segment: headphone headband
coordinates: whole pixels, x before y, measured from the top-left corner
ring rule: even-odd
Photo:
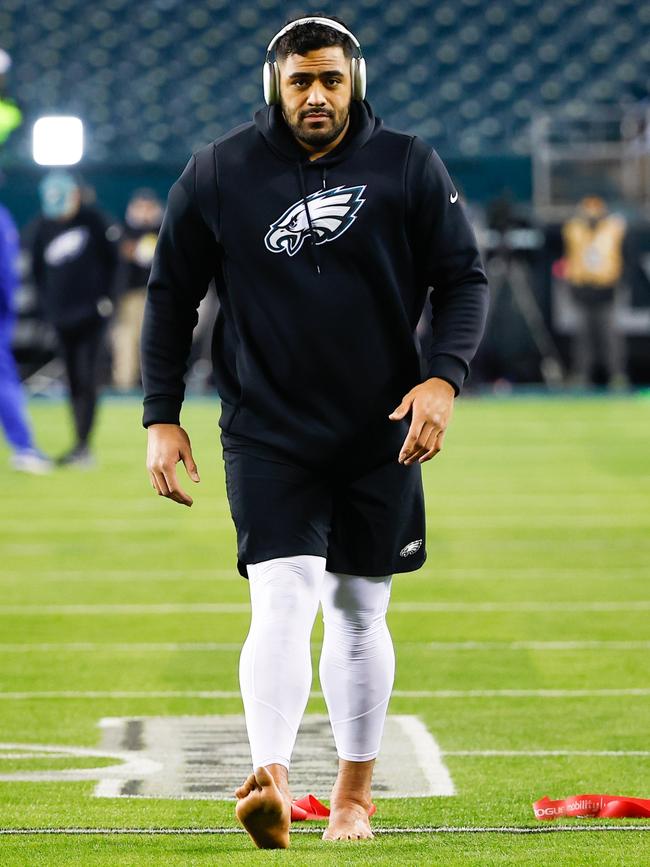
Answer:
[[[299,26],[311,23],[330,28],[347,36],[352,42],[358,53],[358,57],[352,57],[350,63],[352,83],[352,98],[356,100],[364,100],[366,91],[366,64],[359,41],[346,27],[334,20],[321,17],[305,17],[289,23],[276,34],[268,45],[263,71],[263,81],[265,101],[269,105],[277,104],[280,100],[280,70],[277,59],[271,60],[271,54],[277,43],[286,33]]]
[[[319,17],[305,17],[289,23],[278,32],[273,38],[269,44],[267,50],[267,57],[273,49],[277,42],[288,32],[294,28],[309,23],[316,23],[333,29],[349,37],[361,55],[361,47],[359,42],[355,36],[349,30],[339,23],[331,19]]]

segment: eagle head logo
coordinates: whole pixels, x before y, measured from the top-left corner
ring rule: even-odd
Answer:
[[[304,242],[313,230],[315,241],[318,245],[332,241],[344,233],[355,221],[357,213],[366,200],[361,197],[366,187],[362,185],[353,187],[339,187],[319,191],[291,205],[278,220],[272,223],[265,237],[265,244],[268,250],[275,253],[284,252],[293,257],[301,248]],[[310,221],[307,217],[306,207],[309,209]]]
[[[423,539],[419,539],[411,542],[404,546],[400,552],[400,557],[404,558],[409,556],[417,552],[421,548]]]

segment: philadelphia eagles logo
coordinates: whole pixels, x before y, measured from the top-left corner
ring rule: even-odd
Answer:
[[[292,257],[298,252],[313,229],[316,244],[320,245],[334,240],[344,233],[356,219],[356,214],[366,200],[361,198],[366,186],[340,187],[319,191],[290,206],[278,220],[272,223],[265,237],[265,244],[268,250],[275,253],[285,252]],[[309,209],[311,228],[306,214],[305,202]]]
[[[400,557],[404,558],[409,556],[417,552],[421,548],[423,540],[419,539],[411,542],[406,545],[400,552]]]

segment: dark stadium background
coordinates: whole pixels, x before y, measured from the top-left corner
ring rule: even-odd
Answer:
[[[130,193],[139,186],[153,187],[163,198],[192,151],[249,118],[262,103],[261,66],[268,40],[289,17],[321,11],[341,16],[360,39],[369,66],[369,101],[388,125],[419,134],[437,148],[466,199],[488,259],[496,255],[523,265],[527,287],[557,350],[560,363],[566,367],[571,326],[554,312],[552,266],[561,254],[560,225],[583,194],[599,193],[628,219],[623,327],[627,335],[630,378],[635,385],[650,382],[650,91],[650,4],[641,0],[522,0],[445,2],[362,0],[356,3],[305,2],[301,5],[263,0],[241,5],[221,0],[199,2],[115,0],[91,4],[77,0],[4,0],[0,9],[0,46],[12,56],[6,90],[23,111],[23,123],[0,152],[4,183],[0,195],[25,233],[38,210],[37,184],[45,170],[31,160],[31,132],[34,121],[43,114],[74,114],[84,122],[85,150],[79,171],[96,193],[98,204],[115,219],[121,219]],[[494,303],[489,330],[474,367],[472,387],[493,383],[558,383],[517,303],[517,291],[507,281]],[[49,352],[47,338],[33,329],[27,264],[21,321],[15,349],[25,373],[32,372]],[[513,238],[506,231],[515,228],[536,230]]]

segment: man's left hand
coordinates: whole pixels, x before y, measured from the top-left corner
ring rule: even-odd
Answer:
[[[412,415],[410,427],[399,454],[398,461],[406,465],[412,464],[416,461],[423,463],[431,459],[441,450],[446,429],[452,417],[455,393],[454,389],[447,381],[437,378],[431,378],[416,386],[404,396],[400,404],[389,416],[390,420],[398,421],[404,418],[410,411]]]

